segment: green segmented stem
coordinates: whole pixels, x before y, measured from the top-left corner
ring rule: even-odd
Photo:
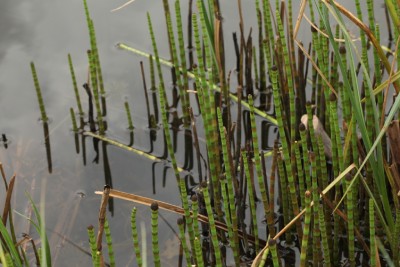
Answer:
[[[320,231],[319,216],[319,204],[318,206],[317,204],[313,206],[313,241],[313,259],[314,263],[320,262],[320,254],[321,248],[320,239],[320,235],[321,229]],[[318,179],[316,169],[316,156],[314,152],[309,153],[312,171],[311,177],[312,179],[312,190],[313,202],[315,203],[319,203]]]
[[[166,111],[168,108],[166,101],[167,97],[165,92],[165,88],[162,74],[161,65],[159,59],[157,46],[155,40],[151,19],[149,13],[147,13],[148,24],[154,52],[155,56],[156,64],[158,72],[160,85],[159,88],[159,97],[161,109],[164,132],[168,150],[172,165],[175,175],[178,186],[179,188],[179,182],[180,178],[176,160],[172,144],[169,128],[168,117],[167,119]],[[181,193],[181,199],[182,197],[182,191]],[[183,198],[181,202],[184,202]]]
[[[331,134],[331,135],[336,141],[337,149],[336,149],[338,157],[337,159],[339,167],[338,172],[338,174],[342,172],[345,169],[343,155],[343,150],[340,133],[340,128],[337,115],[337,101],[336,96],[332,93],[330,96],[330,105],[331,113],[332,131],[335,135]],[[334,144],[332,141],[332,150],[334,150],[333,145]]]
[[[132,210],[131,217],[131,222],[132,236],[135,253],[136,257],[136,261],[139,267],[141,267],[143,262],[142,261],[142,260],[139,243],[138,233],[136,223],[136,216],[137,210],[135,206]]]
[[[98,52],[97,45],[95,30],[93,22],[90,16],[88,7],[87,2],[86,0],[83,0],[85,12],[89,34],[90,39],[91,49],[93,52],[95,58],[94,60],[96,68],[97,74],[96,76],[99,81],[101,95],[105,95],[104,85],[102,77],[101,66]]]
[[[182,186],[178,168],[173,148],[170,134],[168,121],[166,113],[167,108],[166,101],[167,97],[166,96],[160,61],[159,59],[157,46],[155,40],[151,19],[149,13],[147,13],[148,23],[154,52],[159,76],[160,84],[159,88],[160,102],[162,117],[164,132],[168,150],[173,168],[177,183],[180,190],[182,204],[185,211],[185,216],[188,222],[189,228],[189,232],[191,243],[194,238],[193,231],[191,225],[191,221],[188,204],[187,197],[186,186]]]
[[[367,54],[367,42],[365,34],[365,33],[360,27],[360,35],[362,50],[362,54]],[[356,7],[357,17],[360,21],[363,21],[363,14],[360,6],[360,2],[359,0],[355,0]],[[367,70],[369,70],[368,56],[363,59],[363,63],[364,63]],[[367,4],[367,8],[369,8],[368,6],[368,2]],[[372,32],[374,32],[373,29]]]
[[[271,71],[271,77],[273,90],[275,110],[278,123],[279,134],[281,138],[282,148],[284,155],[283,155],[286,160],[291,159],[289,152],[289,147],[287,142],[286,135],[282,118],[281,104],[277,80],[277,68],[274,66]],[[295,216],[299,214],[299,209],[295,187],[290,185],[289,189],[293,213]],[[293,171],[292,163],[286,164],[288,183],[294,185]],[[302,234],[301,225],[300,221],[296,221],[296,226],[299,238],[301,239]],[[292,129],[294,130],[294,126]],[[294,152],[292,155],[294,156]]]
[[[374,4],[372,0],[367,0],[367,9],[368,13],[369,27],[372,33],[376,33],[375,24],[374,9],[373,4]],[[380,40],[377,38],[378,43],[380,43]],[[374,48],[374,54],[376,50]],[[377,37],[376,35],[375,37]],[[379,82],[378,84],[380,84]]]
[[[186,241],[184,226],[184,221],[182,218],[178,218],[177,222],[179,229],[179,237],[181,241],[182,246],[185,256],[187,264],[187,266],[190,266],[191,264],[191,260],[189,250]]]
[[[216,266],[218,267],[222,267],[221,251],[220,250],[215,221],[212,208],[211,206],[211,202],[210,197],[208,191],[208,187],[207,182],[203,181],[201,185],[207,212],[211,233],[211,238],[214,250],[215,257],[216,261]]]
[[[78,88],[75,73],[71,56],[72,55],[68,54],[68,60],[70,72],[73,84],[73,87],[75,95],[77,105],[79,114],[81,116],[85,115],[84,114],[81,103]]]
[[[167,25],[168,34],[170,47],[171,51],[172,62],[175,67],[173,70],[175,74],[178,90],[179,88],[179,93],[181,97],[181,104],[183,116],[183,119],[185,127],[188,127],[190,124],[190,118],[188,109],[188,105],[186,102],[185,93],[186,95],[186,90],[185,90],[181,75],[179,70],[185,68],[179,68],[176,66],[180,66],[176,48],[176,44],[174,34],[172,27],[172,22],[170,13],[168,8],[168,12],[167,10],[165,10],[165,14]],[[168,3],[164,6],[164,8],[169,5],[167,0],[163,0],[164,3]]]
[[[154,66],[154,62],[152,54],[151,56],[150,54],[148,58],[149,60],[150,70],[150,74],[151,86],[150,90],[154,92],[156,91],[155,73]]]
[[[98,83],[99,83],[100,94],[103,96],[105,96],[105,91],[101,68],[100,59],[98,51],[96,38],[95,29],[93,22],[93,20],[90,20],[90,32],[92,41],[92,51],[94,52],[94,56],[96,67]]]
[[[353,187],[349,187],[352,178],[350,175],[346,176],[346,182],[347,186],[349,189],[349,191],[347,195],[347,216],[348,220],[347,225],[348,244],[349,256],[348,255],[350,266],[355,266],[355,248],[354,227],[355,229],[354,222],[354,210],[353,203],[354,205],[353,196],[353,192],[352,194]]]
[[[302,123],[300,123],[299,129],[300,133],[302,149],[303,161],[305,173],[306,188],[307,190],[311,190],[312,184],[311,185],[311,180],[308,169],[309,163],[308,151],[307,142],[307,135],[306,126]]]
[[[72,107],[70,109],[70,114],[72,122],[72,128],[74,132],[78,132],[78,129],[76,120],[74,111]]]
[[[253,234],[255,238],[255,247],[256,253],[259,249],[258,230],[257,218],[256,213],[255,201],[252,183],[250,175],[247,152],[243,149],[241,152],[246,179],[249,197],[250,209],[251,214],[252,218]]]
[[[104,135],[104,126],[102,116],[101,108],[100,104],[98,87],[97,80],[97,73],[96,68],[95,57],[92,51],[88,50],[87,52],[89,61],[90,63],[90,74],[92,86],[93,98],[94,100],[97,113],[97,117],[100,135]]]
[[[232,229],[228,231],[229,236],[230,240],[230,245],[232,249],[234,256],[236,265],[240,265],[239,253],[239,249],[235,246],[239,243],[238,240],[238,226],[237,213],[235,203],[235,193],[233,187],[232,171],[231,166],[231,162],[228,155],[228,146],[226,138],[226,130],[223,125],[221,109],[217,108],[217,113],[219,129],[220,133],[222,150],[223,154],[223,159],[225,167],[225,182],[228,193],[227,195],[224,189],[225,186],[224,183],[221,183],[224,200],[224,204],[225,208],[230,211],[226,213],[227,221],[231,224]],[[228,199],[229,201],[229,205],[225,204]]]
[[[137,154],[141,156],[145,157],[150,160],[156,162],[161,162],[161,160],[157,157],[151,154],[149,154],[145,152],[138,149],[133,148],[123,144],[121,142],[113,140],[109,138],[95,134],[91,132],[86,132],[86,131],[82,134],[85,135],[90,136],[101,140],[118,147],[125,150],[136,153]],[[184,170],[182,168],[178,167],[178,170],[179,172],[183,172]]]
[[[36,93],[38,99],[39,107],[41,114],[41,119],[43,122],[47,122],[48,120],[48,119],[45,108],[44,102],[42,97],[41,90],[37,74],[34,63],[32,62],[30,63],[32,75],[35,87]]]
[[[250,107],[250,116],[251,130],[253,147],[254,161],[256,168],[257,177],[260,191],[264,207],[264,210],[267,221],[270,236],[273,237],[275,236],[275,232],[272,213],[271,213],[269,201],[266,191],[267,186],[264,181],[264,178],[261,167],[261,160],[258,142],[258,138],[255,117],[254,112],[253,99],[251,95],[248,95],[248,100]]]
[[[112,243],[112,239],[110,230],[108,220],[105,220],[104,228],[104,232],[106,237],[107,249],[108,247],[109,264],[111,267],[115,266],[115,260],[113,247]]]
[[[199,208],[198,203],[198,199],[197,195],[192,195],[191,199],[192,203],[192,217],[194,224],[193,222],[193,227],[195,238],[200,238],[200,234],[198,220],[198,214]]]
[[[164,14],[166,21],[167,28],[168,40],[169,47],[171,58],[172,56],[172,64],[174,64],[176,63],[173,50],[175,50],[176,51],[174,34],[172,30],[172,26],[171,15],[169,7],[169,3],[168,0],[164,0],[162,1],[163,3]]]
[[[267,247],[264,251],[262,255],[262,256],[259,266],[265,266],[266,261],[269,254],[269,247]]]
[[[313,122],[314,118],[311,108],[311,104],[307,102],[306,107],[308,118],[308,124],[309,136],[310,138],[312,151],[315,153],[318,153],[318,147],[316,137],[315,139],[316,134],[313,126]],[[316,156],[316,168],[317,174],[319,174],[320,168],[317,166],[321,166],[320,159],[319,155],[317,158]]]
[[[195,241],[195,253],[197,265],[199,267],[204,267],[204,263],[202,255],[202,251],[201,244],[199,238],[196,237],[194,243]]]
[[[220,179],[222,196],[224,208],[225,210],[226,224],[228,228],[229,243],[232,249],[234,255],[235,263],[237,265],[236,261],[240,262],[239,261],[239,255],[236,246],[237,242],[234,237],[233,230],[232,218],[230,210],[230,203],[235,201],[230,201],[230,199],[228,196],[227,182],[224,176],[223,175]],[[236,229],[236,234],[237,232],[237,223],[235,227]]]
[[[307,166],[302,167],[302,164],[300,152],[300,143],[296,141],[293,145],[294,145],[295,149],[295,153],[296,163],[298,173],[297,173],[299,189],[299,192],[305,192],[305,187],[304,178],[305,180],[304,174],[304,170],[306,167]],[[301,205],[304,209],[305,205],[305,201],[304,196],[303,194],[300,194]]]
[[[330,63],[331,61],[330,72],[330,82],[333,88],[338,88],[339,76],[337,58],[332,54],[331,53],[331,58]],[[340,38],[340,27],[337,25],[336,27],[335,38]]]
[[[210,67],[213,66],[211,54],[212,54],[212,50],[209,45],[210,41],[206,35],[203,35],[203,41],[206,60],[206,63],[208,67],[208,81],[207,86],[203,87],[204,99],[206,106],[206,108],[208,111],[206,115],[206,121],[207,125],[211,125],[211,144],[212,152],[214,156],[214,159],[216,167],[216,172],[218,175],[221,171],[220,170],[221,163],[217,155],[220,155],[218,136],[218,131],[214,130],[218,128],[218,123],[216,119],[217,115],[215,109],[216,105],[215,104],[215,98],[213,93],[210,89],[213,83],[214,78],[219,76],[213,72],[218,70]],[[202,31],[204,32],[206,30],[202,25]]]
[[[128,121],[128,128],[129,130],[133,130],[134,128],[131,115],[129,104],[126,100],[124,103],[124,104],[127,117]]]
[[[323,244],[324,256],[329,250],[328,244],[332,245],[332,235],[327,233],[332,233],[331,214],[330,210],[326,208],[325,211],[321,205],[320,210],[320,215],[321,235]],[[318,135],[317,138],[318,147],[320,160],[322,166],[320,167],[321,171],[322,188],[327,188],[329,181],[329,177],[328,170],[324,153],[324,146],[321,135]],[[328,267],[331,264],[329,254],[325,258],[325,263]],[[321,220],[322,219],[325,221],[321,222]]]
[[[322,204],[318,204],[319,206],[319,221],[321,233],[322,244],[324,256],[323,258],[324,258],[323,266],[331,266],[330,253],[329,242],[326,224],[324,213],[323,206]],[[331,235],[330,233],[329,236]]]
[[[4,254],[5,260],[4,266],[6,267],[9,266],[14,266],[14,263],[10,254],[11,253],[6,253]],[[4,251],[0,251],[1,254]]]
[[[265,92],[266,90],[266,74],[265,76],[266,70],[265,64],[264,47],[263,40],[264,40],[263,36],[262,25],[261,11],[260,10],[258,1],[257,0],[256,10],[257,14],[257,18],[259,33],[258,43],[259,49],[259,57],[260,75],[261,73],[260,78],[259,88],[260,92]],[[255,58],[254,57],[255,72],[257,73],[257,63]],[[258,82],[258,78],[256,75],[256,83]],[[256,52],[255,49],[253,49],[255,56]],[[265,104],[260,102],[261,106]]]
[[[191,217],[189,208],[188,199],[186,188],[185,181],[182,177],[179,181],[181,195],[182,203],[184,210],[185,217],[187,224],[190,242],[193,247],[194,245],[194,239],[195,237],[193,229],[193,222],[192,217]]]
[[[217,62],[215,53],[214,44],[214,31],[213,27],[214,23],[211,21],[214,16],[214,12],[210,9],[214,9],[213,5],[209,3],[210,16],[207,15],[207,13],[205,5],[203,1],[204,0],[197,0],[196,3],[198,11],[200,16],[200,20],[202,29],[206,29],[203,31],[203,35],[209,40],[213,49],[213,54],[212,52],[213,57],[213,61],[217,66],[216,62]]]
[[[333,228],[333,254],[332,252],[333,260],[332,258],[333,264],[334,266],[338,266],[340,261],[339,252],[339,241],[340,227],[339,222],[340,224],[340,219],[339,215],[335,212],[333,216],[334,217]],[[340,194],[338,190],[335,190],[336,192],[335,200],[333,202],[334,206],[337,206],[337,199],[340,199]]]
[[[319,162],[322,164],[319,166],[316,167],[319,168],[321,173],[322,188],[326,188],[328,185],[328,176],[327,167],[324,150],[324,144],[321,135],[318,135],[316,136],[318,148],[318,155],[320,158]]]
[[[277,241],[273,239],[270,239],[268,242],[268,243],[270,250],[273,263],[273,265],[274,267],[278,267],[280,266],[280,262],[277,251]]]
[[[184,42],[182,22],[180,5],[180,1],[176,0],[175,3],[175,8],[176,20],[178,36],[178,40],[180,56],[181,68],[178,68],[177,71],[182,70],[183,81],[182,88],[183,86],[182,95],[182,105],[184,117],[184,122],[187,122],[187,126],[191,125],[190,124],[190,116],[189,111],[190,103],[189,96],[187,91],[189,87],[188,75],[187,71],[186,60],[186,56],[185,51],[186,51]]]
[[[350,122],[351,112],[351,106],[349,97],[348,92],[349,91],[345,90],[344,86],[339,87],[341,88],[340,92],[342,92],[341,97],[342,104],[343,110],[343,117],[347,124],[348,123]],[[345,45],[341,45],[339,48],[339,50],[341,61],[344,66],[347,66],[347,62],[346,49]]]
[[[312,44],[317,55],[319,65],[323,75],[328,78],[328,65],[326,61],[325,53],[329,53],[327,46],[326,39],[322,35],[320,38],[316,29],[312,28]],[[321,101],[321,94],[325,95],[324,96],[326,107],[323,111],[323,104],[319,105],[319,109],[317,114],[324,122],[324,118],[329,118],[329,109],[328,105],[329,105],[328,101],[329,93],[325,83],[318,73],[317,88],[317,95],[316,97],[317,101]],[[329,129],[326,129],[328,133],[329,133]],[[328,127],[328,124],[324,125]],[[317,148],[314,145],[313,148]]]
[[[287,193],[288,189],[286,174],[284,168],[284,164],[281,153],[278,154],[277,162],[279,178],[281,191],[282,200],[281,200],[283,212],[284,225],[290,222],[290,218],[289,208],[290,210],[289,201],[289,197]],[[293,241],[291,235],[290,231],[286,231],[285,234],[287,243],[291,243]]]
[[[277,165],[279,146],[278,148],[278,143],[277,138],[274,143],[273,154],[273,156],[271,168],[269,179],[270,179],[269,198],[271,199],[270,204],[270,210],[272,213],[275,209],[275,189],[276,175]]]
[[[312,215],[311,198],[312,196],[310,191],[306,191],[305,196],[305,211],[304,224],[303,237],[301,245],[300,263],[300,267],[306,267],[306,261],[307,257],[308,245],[310,229],[310,225]]]
[[[289,94],[290,124],[290,145],[287,146],[291,148],[290,155],[294,156],[294,150],[291,144],[293,144],[295,140],[296,132],[296,120],[295,99],[295,95],[293,82],[293,78],[291,66],[288,49],[286,42],[285,32],[283,27],[279,12],[276,12],[277,23],[280,40],[282,47],[284,60],[284,64],[286,75],[287,85]],[[295,212],[295,215],[299,214]]]
[[[91,252],[93,265],[95,267],[100,267],[100,258],[98,254],[97,249],[96,240],[93,226],[91,225],[87,228],[89,239],[89,243],[91,248]]]
[[[257,59],[256,50],[254,46],[253,47],[252,51],[253,53],[252,52],[253,59],[253,63],[255,79],[254,79],[256,84],[258,84],[259,80],[258,69],[257,63]],[[264,73],[263,71],[262,73]]]
[[[264,19],[265,39],[265,43],[264,47],[266,59],[267,61],[268,69],[269,71],[272,67],[272,66],[271,45],[270,40],[274,40],[274,36],[272,26],[271,14],[270,5],[269,1],[265,0],[263,0],[263,15]]]
[[[373,52],[374,60],[374,70],[373,72],[375,76],[375,85],[380,85],[382,81],[381,63],[380,62],[379,56],[376,50],[374,48]],[[383,102],[383,95],[384,94],[380,93],[376,95],[379,109],[380,108],[382,108]],[[375,35],[377,39],[377,40],[380,44],[380,29],[379,24],[376,24],[375,27]],[[387,147],[383,144],[382,145],[383,147]],[[383,139],[382,142],[384,141]],[[384,155],[386,154],[385,152]]]
[[[198,69],[201,85],[198,89],[201,111],[204,117],[204,121],[206,140],[207,145],[208,149],[207,150],[209,161],[210,174],[212,183],[213,195],[215,202],[215,207],[219,218],[223,217],[222,216],[222,212],[220,208],[221,201],[220,194],[220,190],[219,186],[218,179],[219,172],[217,168],[220,165],[216,163],[218,155],[215,150],[218,150],[218,146],[213,146],[213,128],[211,122],[212,120],[211,115],[210,108],[214,108],[214,106],[210,107],[210,103],[209,99],[205,93],[207,86],[205,75],[204,66],[203,61],[201,56],[202,54],[199,33],[198,27],[197,18],[196,14],[192,14],[192,23],[194,32],[195,40],[196,51],[198,59]]]
[[[376,266],[376,252],[375,231],[375,220],[374,203],[373,199],[369,199],[369,224],[370,244],[370,249],[371,253],[370,260],[370,266]],[[399,218],[400,217],[397,217],[397,221]],[[398,255],[398,252],[394,252],[397,253]],[[396,238],[397,240],[399,239],[397,238]],[[394,259],[395,261],[395,256]]]
[[[152,243],[152,247],[154,262],[154,266],[159,267],[161,266],[160,259],[159,249],[158,232],[158,203],[154,201],[151,205],[151,223]]]

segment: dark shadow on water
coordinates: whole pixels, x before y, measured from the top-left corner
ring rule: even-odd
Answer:
[[[48,171],[51,175],[52,171],[52,164],[51,151],[50,142],[49,127],[47,122],[43,122],[44,140],[46,152],[46,156],[48,165]]]

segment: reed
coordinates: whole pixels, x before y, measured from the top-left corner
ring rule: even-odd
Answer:
[[[36,94],[38,99],[39,107],[41,114],[41,118],[42,122],[47,122],[48,120],[47,113],[46,115],[45,105],[43,100],[40,86],[39,81],[34,63],[32,61],[30,65],[31,66],[31,70],[34,83],[36,91]]]
[[[128,129],[132,131],[134,128],[131,115],[129,104],[126,100],[124,103],[125,111],[127,116],[128,124]]]
[[[81,116],[85,115],[84,114],[82,107],[81,100],[80,102],[80,97],[77,84],[75,73],[73,65],[72,58],[70,54],[68,54],[68,60],[70,71],[71,76],[73,85],[74,92],[77,105],[79,114]]]
[[[191,265],[191,259],[188,246],[186,242],[185,232],[184,227],[184,221],[182,218],[178,218],[177,222],[179,229],[179,236],[184,253],[187,265]]]
[[[136,258],[136,262],[139,267],[141,267],[143,262],[142,259],[140,250],[138,233],[136,223],[136,218],[137,210],[135,206],[132,210],[131,217],[131,222],[132,236],[135,254]]]
[[[153,254],[154,266],[158,267],[161,266],[160,255],[158,237],[159,230],[158,227],[158,204],[159,203],[155,202],[151,205],[151,223],[152,243],[152,248]]]
[[[178,227],[186,264],[225,266],[233,259],[237,266],[243,264],[244,256],[252,257],[253,247],[258,256],[253,261],[252,266],[261,266],[267,263],[268,254],[274,266],[280,266],[286,257],[276,249],[284,234],[287,243],[300,244],[300,266],[316,265],[337,266],[344,251],[350,266],[356,266],[358,255],[363,253],[372,265],[379,265],[381,257],[399,267],[399,246],[400,218],[398,198],[399,182],[396,139],[390,138],[390,125],[399,116],[400,98],[396,97],[400,87],[400,73],[393,71],[400,57],[396,47],[393,60],[383,52],[379,27],[375,19],[374,1],[367,0],[368,26],[363,22],[363,10],[359,1],[355,1],[356,15],[335,1],[302,1],[298,18],[294,26],[292,1],[275,1],[275,11],[270,1],[255,0],[256,36],[244,26],[241,1],[238,2],[240,32],[234,34],[236,72],[228,72],[225,37],[222,25],[223,1],[196,0],[197,9],[190,8],[188,23],[189,40],[194,36],[195,50],[186,53],[181,2],[175,0],[175,22],[169,8],[170,2],[163,0],[171,61],[160,58],[150,14],[147,17],[154,56],[121,43],[117,47],[149,58],[151,87],[154,111],[150,114],[149,102],[146,98],[149,127],[154,127],[161,115],[165,145],[179,190],[182,208],[159,202],[159,207],[179,214]],[[104,87],[94,27],[86,1],[84,3],[90,39],[89,65],[90,69],[90,85],[85,85],[89,94],[92,90],[99,130],[98,136],[92,114],[91,132],[83,131],[84,136],[88,135],[145,157],[155,163],[162,161],[158,157],[104,136],[106,132]],[[183,168],[178,167],[180,156],[171,132],[171,108],[177,108],[179,101],[182,109],[172,115],[175,123],[180,113],[187,134],[192,123],[193,135],[185,138],[185,170],[188,165],[187,154],[192,147],[196,149],[198,172],[190,171],[190,177],[201,185],[199,193],[193,189],[190,203]],[[161,266],[158,238],[158,207],[154,204],[152,208],[152,238],[154,265]],[[18,253],[9,248],[16,241],[3,239],[0,255],[2,262],[15,262]],[[173,74],[174,92],[172,106],[168,101],[162,66],[170,67]],[[277,138],[272,151],[262,151],[265,147],[265,125],[277,127]],[[138,266],[145,265],[141,259],[136,222],[136,208],[132,213],[132,235]],[[387,0],[386,5],[398,38],[399,9],[397,1]],[[36,71],[32,62],[31,68],[43,122],[47,120]],[[311,26],[311,40],[300,40],[298,29],[308,13]],[[68,59],[79,116],[83,115],[71,55]],[[96,243],[92,254],[94,266],[102,264],[100,245]],[[361,42],[360,50],[347,27],[349,23],[356,26]],[[265,219],[267,224],[267,243],[260,235],[260,222]],[[134,129],[128,102],[124,103],[130,131]],[[283,224],[276,223],[273,212],[282,208]],[[72,107],[70,111],[74,131],[78,131]],[[191,103],[189,93],[195,93],[198,107]],[[257,211],[257,192],[263,204]],[[266,166],[272,166],[268,180]],[[344,239],[345,246],[341,247],[339,237]],[[277,174],[281,186],[275,186]],[[363,240],[369,236],[369,248]],[[266,112],[273,105],[273,115]],[[272,91],[273,100],[265,96]],[[302,46],[310,42],[308,51]],[[382,232],[376,231],[375,226],[382,227]],[[186,56],[191,57],[189,69]],[[188,234],[190,243],[186,241],[185,230]],[[110,254],[110,266],[115,263]],[[145,76],[141,63],[143,82]],[[158,110],[157,91],[160,105]]]

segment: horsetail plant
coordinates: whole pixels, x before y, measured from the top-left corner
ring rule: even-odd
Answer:
[[[106,237],[106,241],[108,250],[109,262],[110,267],[114,267],[115,265],[115,259],[113,246],[112,241],[111,232],[109,226],[108,220],[105,220],[104,227],[104,232]]]
[[[72,59],[70,54],[68,54],[68,60],[73,86],[74,91],[77,105],[79,114],[81,116],[85,115],[84,114],[81,103],[79,93],[74,69]]]
[[[97,251],[96,241],[94,232],[94,228],[91,224],[87,229],[88,231],[89,239],[89,243],[91,248],[91,252],[93,265],[95,267],[100,267],[100,257]]]
[[[304,224],[303,237],[301,245],[300,264],[301,267],[305,267],[309,265],[306,265],[308,246],[309,236],[311,224],[312,212],[311,201],[312,195],[311,193],[308,189],[305,194],[305,211]]]
[[[128,122],[128,129],[132,131],[134,128],[131,115],[129,104],[126,100],[124,103],[125,111],[127,116]]]
[[[252,224],[253,230],[253,234],[255,237],[255,251],[259,251],[258,229],[258,226],[256,213],[255,200],[253,190],[252,181],[251,181],[249,168],[247,152],[244,148],[241,152],[242,161],[243,161],[244,168],[246,179],[248,192],[249,196],[250,210],[252,220],[251,226]]]
[[[75,133],[78,132],[78,128],[77,125],[74,111],[72,107],[70,109],[70,114],[72,122],[72,129]]]
[[[154,264],[156,267],[160,267],[161,266],[159,250],[158,232],[158,204],[157,202],[153,202],[151,206],[151,223],[152,243],[152,248],[153,254]]]
[[[231,164],[229,159],[227,147],[229,146],[226,140],[226,130],[223,125],[221,111],[218,107],[217,111],[219,128],[220,133],[223,156],[224,163],[225,167],[225,174],[226,182],[225,182],[228,193],[224,197],[228,200],[229,198],[229,205],[224,206],[227,209],[226,216],[232,227],[232,230],[230,238],[230,244],[232,248],[234,254],[235,262],[238,266],[239,262],[239,256],[238,249],[235,247],[238,243],[238,226],[237,213],[235,205],[235,194],[232,183],[233,183]],[[222,188],[222,192],[225,192],[224,188]],[[222,183],[222,186],[225,187],[224,183]]]
[[[215,221],[212,208],[211,206],[211,202],[210,197],[208,191],[208,185],[206,181],[201,182],[201,187],[204,198],[205,203],[209,221],[210,227],[210,231],[211,239],[214,250],[215,259],[215,263],[217,267],[222,267],[222,262],[221,253],[219,245],[215,223]]]
[[[137,228],[136,223],[136,216],[137,210],[135,206],[132,210],[131,217],[131,222],[132,236],[135,253],[136,257],[136,261],[139,267],[143,266],[142,265],[142,259],[140,251],[139,241]]]
[[[187,265],[190,266],[191,264],[191,259],[188,246],[186,242],[185,232],[184,227],[184,222],[183,218],[178,218],[177,222],[179,229],[179,237],[181,241],[181,245],[183,249],[186,260]]]
[[[30,65],[31,67],[32,77],[33,77],[36,93],[38,99],[39,107],[41,114],[41,121],[44,122],[48,122],[48,118],[46,112],[44,102],[42,97],[40,85],[35,66],[33,62],[32,61]]]

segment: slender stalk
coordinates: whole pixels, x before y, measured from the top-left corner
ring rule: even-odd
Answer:
[[[210,197],[208,192],[208,188],[207,181],[206,183],[205,181],[201,183],[202,194],[203,192],[207,212],[209,221],[211,238],[214,250],[215,257],[216,261],[216,266],[218,267],[222,267],[221,251],[220,250],[218,238],[215,223],[215,221],[212,208],[211,206],[211,202]]]
[[[91,252],[93,265],[95,267],[100,267],[100,258],[98,254],[97,253],[97,249],[95,236],[94,229],[92,225],[91,225],[87,228],[89,237],[89,243],[91,248]]]
[[[255,203],[254,198],[253,186],[252,185],[253,183],[250,178],[250,173],[249,169],[248,158],[246,150],[243,149],[241,153],[242,159],[244,164],[244,168],[246,179],[248,192],[249,196],[250,210],[252,220],[253,234],[256,238],[255,242],[255,247],[256,253],[259,249],[258,232],[258,227],[257,220]]]
[[[375,239],[375,220],[374,203],[372,199],[369,199],[369,224],[370,244],[370,249],[371,253],[370,260],[370,266],[376,266],[376,253],[377,249]]]
[[[136,216],[137,210],[135,206],[132,210],[131,216],[131,220],[132,236],[134,247],[136,257],[136,261],[139,267],[143,266],[142,265],[142,257],[141,257],[139,241],[137,228],[136,223]]]
[[[70,71],[71,76],[73,84],[74,91],[77,105],[79,114],[81,116],[85,115],[84,114],[81,103],[79,93],[77,84],[76,80],[75,73],[72,61],[71,55],[69,53],[68,55],[68,59]]]
[[[278,267],[280,266],[280,262],[277,251],[277,241],[273,239],[270,239],[268,242],[268,243],[270,250],[272,258],[273,264],[274,267]]]
[[[190,254],[189,251],[186,241],[184,226],[184,221],[182,218],[178,218],[177,222],[179,229],[179,239],[180,237],[182,247],[185,255],[187,266],[190,266],[191,264]]]
[[[348,241],[349,257],[348,255],[350,265],[351,267],[355,266],[355,255],[354,224],[354,218],[353,197],[352,188],[349,188],[350,183],[352,179],[353,178],[349,175],[347,176],[346,177],[346,182],[347,186],[349,189],[349,191],[347,195],[347,215],[348,219],[347,228]]]
[[[134,128],[131,115],[129,104],[126,100],[124,103],[124,104],[127,117],[128,121],[128,128],[129,130],[133,130]]]
[[[30,65],[31,66],[31,70],[33,78],[36,91],[36,94],[38,99],[39,107],[41,114],[41,118],[42,122],[46,122],[48,121],[48,117],[47,117],[44,103],[41,92],[41,90],[34,63],[32,61]]]
[[[195,241],[195,253],[197,265],[199,267],[204,267],[204,261],[203,261],[201,245],[199,240],[200,239],[196,237],[194,243]]]
[[[72,107],[70,109],[70,114],[72,122],[72,128],[75,133],[78,132],[78,129],[76,120],[74,111]]]
[[[108,220],[105,220],[104,229],[108,249],[109,261],[110,267],[116,266],[115,265],[115,260],[113,247],[112,243],[112,239],[110,230]]]
[[[303,237],[301,245],[300,264],[301,267],[307,267],[306,263],[308,247],[308,243],[310,230],[310,225],[312,214],[311,199],[312,195],[310,191],[306,191],[305,196],[305,215],[304,224]]]
[[[251,95],[248,95],[248,99],[250,107],[250,112],[251,130],[253,145],[254,160],[256,168],[257,175],[259,186],[260,191],[264,207],[265,216],[266,216],[270,236],[273,237],[275,236],[274,221],[270,208],[269,200],[266,191],[267,186],[264,181],[264,177],[262,173],[261,166],[261,161],[260,154],[258,146],[258,139],[254,112],[253,105],[253,100]]]
[[[159,250],[158,231],[158,204],[157,202],[153,202],[151,206],[151,222],[152,242],[152,247],[154,262],[154,266],[159,267],[161,266]]]

